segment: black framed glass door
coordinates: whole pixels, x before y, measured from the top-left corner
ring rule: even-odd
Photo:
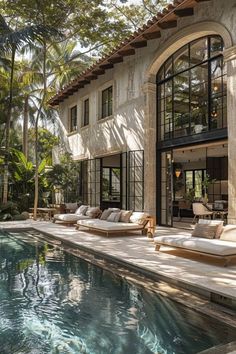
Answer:
[[[164,226],[173,226],[173,214],[172,216],[173,210],[173,164],[172,159],[173,151],[166,151],[161,153],[160,154],[159,163],[158,168],[160,172],[160,177],[158,182],[157,209],[157,217],[158,223]]]

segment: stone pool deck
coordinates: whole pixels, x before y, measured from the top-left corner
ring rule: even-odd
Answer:
[[[138,235],[109,237],[109,238],[83,230],[76,231],[74,227],[64,226],[60,224],[54,224],[50,222],[28,220],[20,222],[5,222],[0,223],[0,227],[4,229],[16,229],[33,228],[40,232],[55,236],[57,239],[66,240],[76,245],[80,249],[104,255],[105,258],[115,259],[143,270],[150,274],[154,274],[160,279],[175,285],[182,285],[189,290],[193,290],[208,296],[212,294],[227,298],[226,301],[233,301],[234,306],[236,303],[236,264],[230,266],[226,268],[219,264],[219,265],[209,259],[203,258],[197,258],[184,253],[180,254],[181,251],[176,251],[169,249],[165,252],[160,253],[155,251],[153,241],[145,236]],[[179,234],[188,234],[188,230],[158,227],[157,234],[162,235]]]

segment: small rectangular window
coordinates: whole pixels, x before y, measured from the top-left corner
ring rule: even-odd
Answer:
[[[89,125],[89,99],[85,99],[87,100],[84,100],[83,105],[83,115],[82,126],[86,126]]]
[[[113,96],[113,90],[112,86],[111,86],[106,89],[102,91],[101,104],[102,102],[101,113],[101,118],[104,118],[112,115],[112,103],[113,99],[112,94]]]
[[[74,107],[70,108],[70,115],[69,128],[70,132],[73,132],[77,130],[77,106],[72,106]]]

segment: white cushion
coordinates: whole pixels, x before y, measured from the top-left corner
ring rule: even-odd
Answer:
[[[54,217],[55,220],[67,222],[77,222],[79,220],[89,219],[89,216],[84,215],[72,214],[55,214]]]
[[[197,238],[189,236],[161,236],[153,238],[156,244],[163,244],[167,246],[170,246],[182,248],[209,254],[221,256],[236,255],[236,246],[235,242],[223,241],[220,239],[211,239]]]
[[[195,227],[192,232],[192,237],[196,237],[203,238],[213,239],[215,238],[218,226],[219,225],[213,225],[197,223],[195,226]]]
[[[220,237],[220,240],[236,242],[236,225],[228,225],[226,226],[225,226],[222,233]]]
[[[91,218],[95,218],[99,216],[97,215],[99,215],[101,211],[99,207],[89,207],[86,212],[86,215],[90,217]]]
[[[145,218],[149,216],[149,214],[145,212],[133,212],[131,216],[130,217],[130,222],[133,223],[141,224],[142,225],[145,219]]]
[[[216,231],[215,236],[216,239],[220,238],[221,234],[223,230],[223,221],[221,220],[211,220],[203,219],[199,219],[198,223],[201,224],[214,225],[218,225],[218,227]]]
[[[132,214],[132,210],[121,210],[120,222],[124,222],[126,223],[130,222],[130,218]]]
[[[110,222],[119,222],[121,214],[121,212],[111,212],[111,214],[107,217],[107,221]]]
[[[90,207],[87,205],[81,205],[75,212],[75,214],[80,215],[85,215],[87,211],[87,209]]]
[[[138,230],[143,228],[142,225],[131,223],[123,223],[121,222],[117,223],[109,222],[105,220],[95,219],[92,219],[88,220],[81,220],[77,221],[77,224],[83,226],[100,230],[108,231],[131,230]]]

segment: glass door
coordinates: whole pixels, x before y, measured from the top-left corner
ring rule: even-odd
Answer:
[[[159,187],[159,197],[158,209],[159,207],[158,214],[158,219],[160,220],[159,224],[166,226],[173,226],[173,197],[174,199],[173,190],[173,170],[172,155],[172,151],[161,152],[160,159],[160,165],[161,173]]]

